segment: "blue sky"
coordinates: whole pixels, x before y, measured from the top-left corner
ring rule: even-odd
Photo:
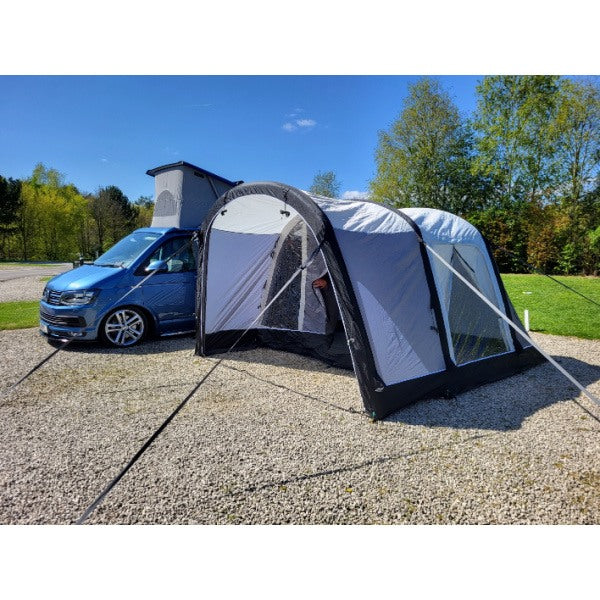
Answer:
[[[307,189],[317,171],[334,170],[344,191],[366,191],[375,171],[374,156],[378,130],[387,128],[399,114],[410,83],[419,79],[415,76],[370,76],[49,76],[0,76],[0,174],[6,177],[28,178],[38,161],[58,170],[83,192],[95,192],[100,186],[117,185],[133,201],[141,195],[153,195],[153,179],[144,173],[154,166],[184,160],[233,180],[274,180]],[[442,82],[463,114],[468,115],[476,108],[475,89],[480,76],[440,76]]]

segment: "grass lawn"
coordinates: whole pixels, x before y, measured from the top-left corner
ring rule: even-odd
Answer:
[[[530,327],[532,331],[592,339],[600,339],[600,308],[545,277],[540,275],[511,275],[502,275],[505,287],[522,321],[524,309],[528,309],[530,314]],[[39,301],[22,301],[14,302],[0,303],[0,330],[28,328],[38,326],[39,318]],[[570,276],[557,279],[596,301],[600,303],[600,278]]]
[[[506,274],[501,276],[509,296],[521,320],[525,309],[529,310],[530,329],[537,332],[591,339],[600,339],[600,307],[595,305],[546,277],[541,275]],[[555,276],[555,278],[600,304],[600,278],[576,276]]]
[[[10,302],[0,303],[0,330],[18,329],[36,327],[39,323],[39,301],[20,301],[16,302]]]

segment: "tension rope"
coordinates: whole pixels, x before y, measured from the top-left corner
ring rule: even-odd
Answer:
[[[39,362],[15,383],[11,385],[5,393],[6,394],[11,391],[43,365],[59,352],[69,345],[73,340],[61,340],[63,343]]]
[[[75,338],[68,339],[62,338],[56,338],[61,342],[60,346],[50,353],[40,361],[16,382],[12,384],[0,394],[0,397],[6,397],[23,382],[42,366],[63,350],[73,342]],[[110,306],[107,312],[116,306],[158,272],[159,271],[152,271],[147,275],[137,284],[130,289]],[[195,232],[190,240],[169,256],[163,262],[167,262],[182,252],[193,244],[198,238],[198,232]]]
[[[582,293],[570,286],[550,275],[521,258],[518,254],[503,247],[497,247],[496,249],[512,256],[518,260],[522,265],[539,274],[544,276],[581,297],[600,308],[600,303]]]
[[[319,244],[305,263],[298,268],[243,332],[233,343],[224,354],[211,368],[194,387],[169,416],[165,420],[157,430],[153,433],[119,473],[104,489],[89,506],[75,524],[80,525],[84,523],[87,519],[110,492],[164,430],[173,419],[194,395],[197,391],[206,381],[214,371],[218,368],[237,345],[259,320],[270,307],[281,295],[299,274],[311,264],[320,250],[322,244]]]
[[[590,392],[564,368],[548,354],[523,330],[510,319],[501,311],[484,295],[428,244],[423,242],[428,251],[436,258],[457,277],[474,293],[514,330],[522,337],[530,343],[535,349],[584,394],[591,400],[598,405],[600,405],[600,399]]]
[[[221,364],[256,323],[300,273],[312,263],[321,248],[320,243],[305,263],[298,268],[252,322],[234,342],[224,354],[201,379],[136,453],[119,473],[103,490],[89,506],[75,524],[83,524],[111,491],[165,429],[175,417]],[[503,313],[486,297],[450,264],[432,248],[427,243],[423,242],[428,251],[434,256],[514,330],[529,343],[564,376],[586,396],[596,404],[600,406],[600,399],[590,392],[548,354],[524,331]],[[2,395],[7,395],[71,343],[73,339],[61,339],[62,344],[39,362],[22,377],[5,391]],[[111,305],[116,306],[159,271],[152,271]],[[549,275],[540,273],[599,307],[599,303]],[[170,260],[182,252],[199,238],[196,232],[193,237],[164,261]],[[531,269],[538,271],[535,267],[523,261]],[[504,248],[499,249],[514,254]]]
[[[261,317],[281,295],[299,274],[311,264],[322,246],[320,243],[305,263],[299,267],[244,331],[238,337],[220,359],[216,362],[158,428],[148,439],[118,474],[103,490],[89,506],[75,523],[79,525],[83,524],[131,468],[158,437],[212,374],[216,370]],[[505,315],[473,285],[455,269],[441,256],[427,244],[423,242],[425,246],[434,256],[466,285],[474,293],[514,330],[525,339],[560,372],[594,403],[600,405],[600,399],[591,393],[539,346],[536,342]]]

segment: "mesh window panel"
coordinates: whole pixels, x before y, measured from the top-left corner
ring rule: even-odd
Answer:
[[[504,340],[498,316],[470,289],[457,277],[453,273],[452,280],[448,317],[456,364],[462,364],[509,351]],[[477,289],[481,291],[475,279],[475,273],[455,249],[452,254],[451,265],[468,281]]]
[[[154,216],[158,217],[171,216],[176,215],[176,203],[174,198],[172,194],[167,190],[163,190],[159,195],[156,201],[154,211]]]
[[[268,304],[301,265],[303,257],[303,237],[304,230],[303,223],[299,222],[280,243],[274,252],[273,276],[270,282],[265,304]],[[302,285],[302,278],[298,275],[278,298],[272,304],[263,316],[262,325],[266,327],[281,329],[298,329],[299,314]]]

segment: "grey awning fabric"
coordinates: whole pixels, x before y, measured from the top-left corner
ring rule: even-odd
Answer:
[[[505,324],[461,289],[461,283],[430,257],[432,247],[467,274],[470,282],[503,311],[508,305],[485,241],[475,227],[455,215],[430,209],[408,209],[397,211],[374,202],[325,198],[308,194],[282,183],[256,182],[232,188],[214,205],[202,226],[205,241],[199,275],[198,312],[200,318],[197,351],[203,353],[220,347],[236,333],[252,327],[255,341],[294,352],[311,351],[313,356],[327,357],[333,331],[345,332],[348,350],[367,410],[377,417],[434,389],[450,390],[519,368],[523,348],[517,347]],[[334,312],[320,291],[313,289],[313,280],[326,274],[328,281],[328,300],[338,305]],[[276,294],[294,273],[299,273],[280,296]],[[314,258],[307,268],[298,270],[309,255]]]

